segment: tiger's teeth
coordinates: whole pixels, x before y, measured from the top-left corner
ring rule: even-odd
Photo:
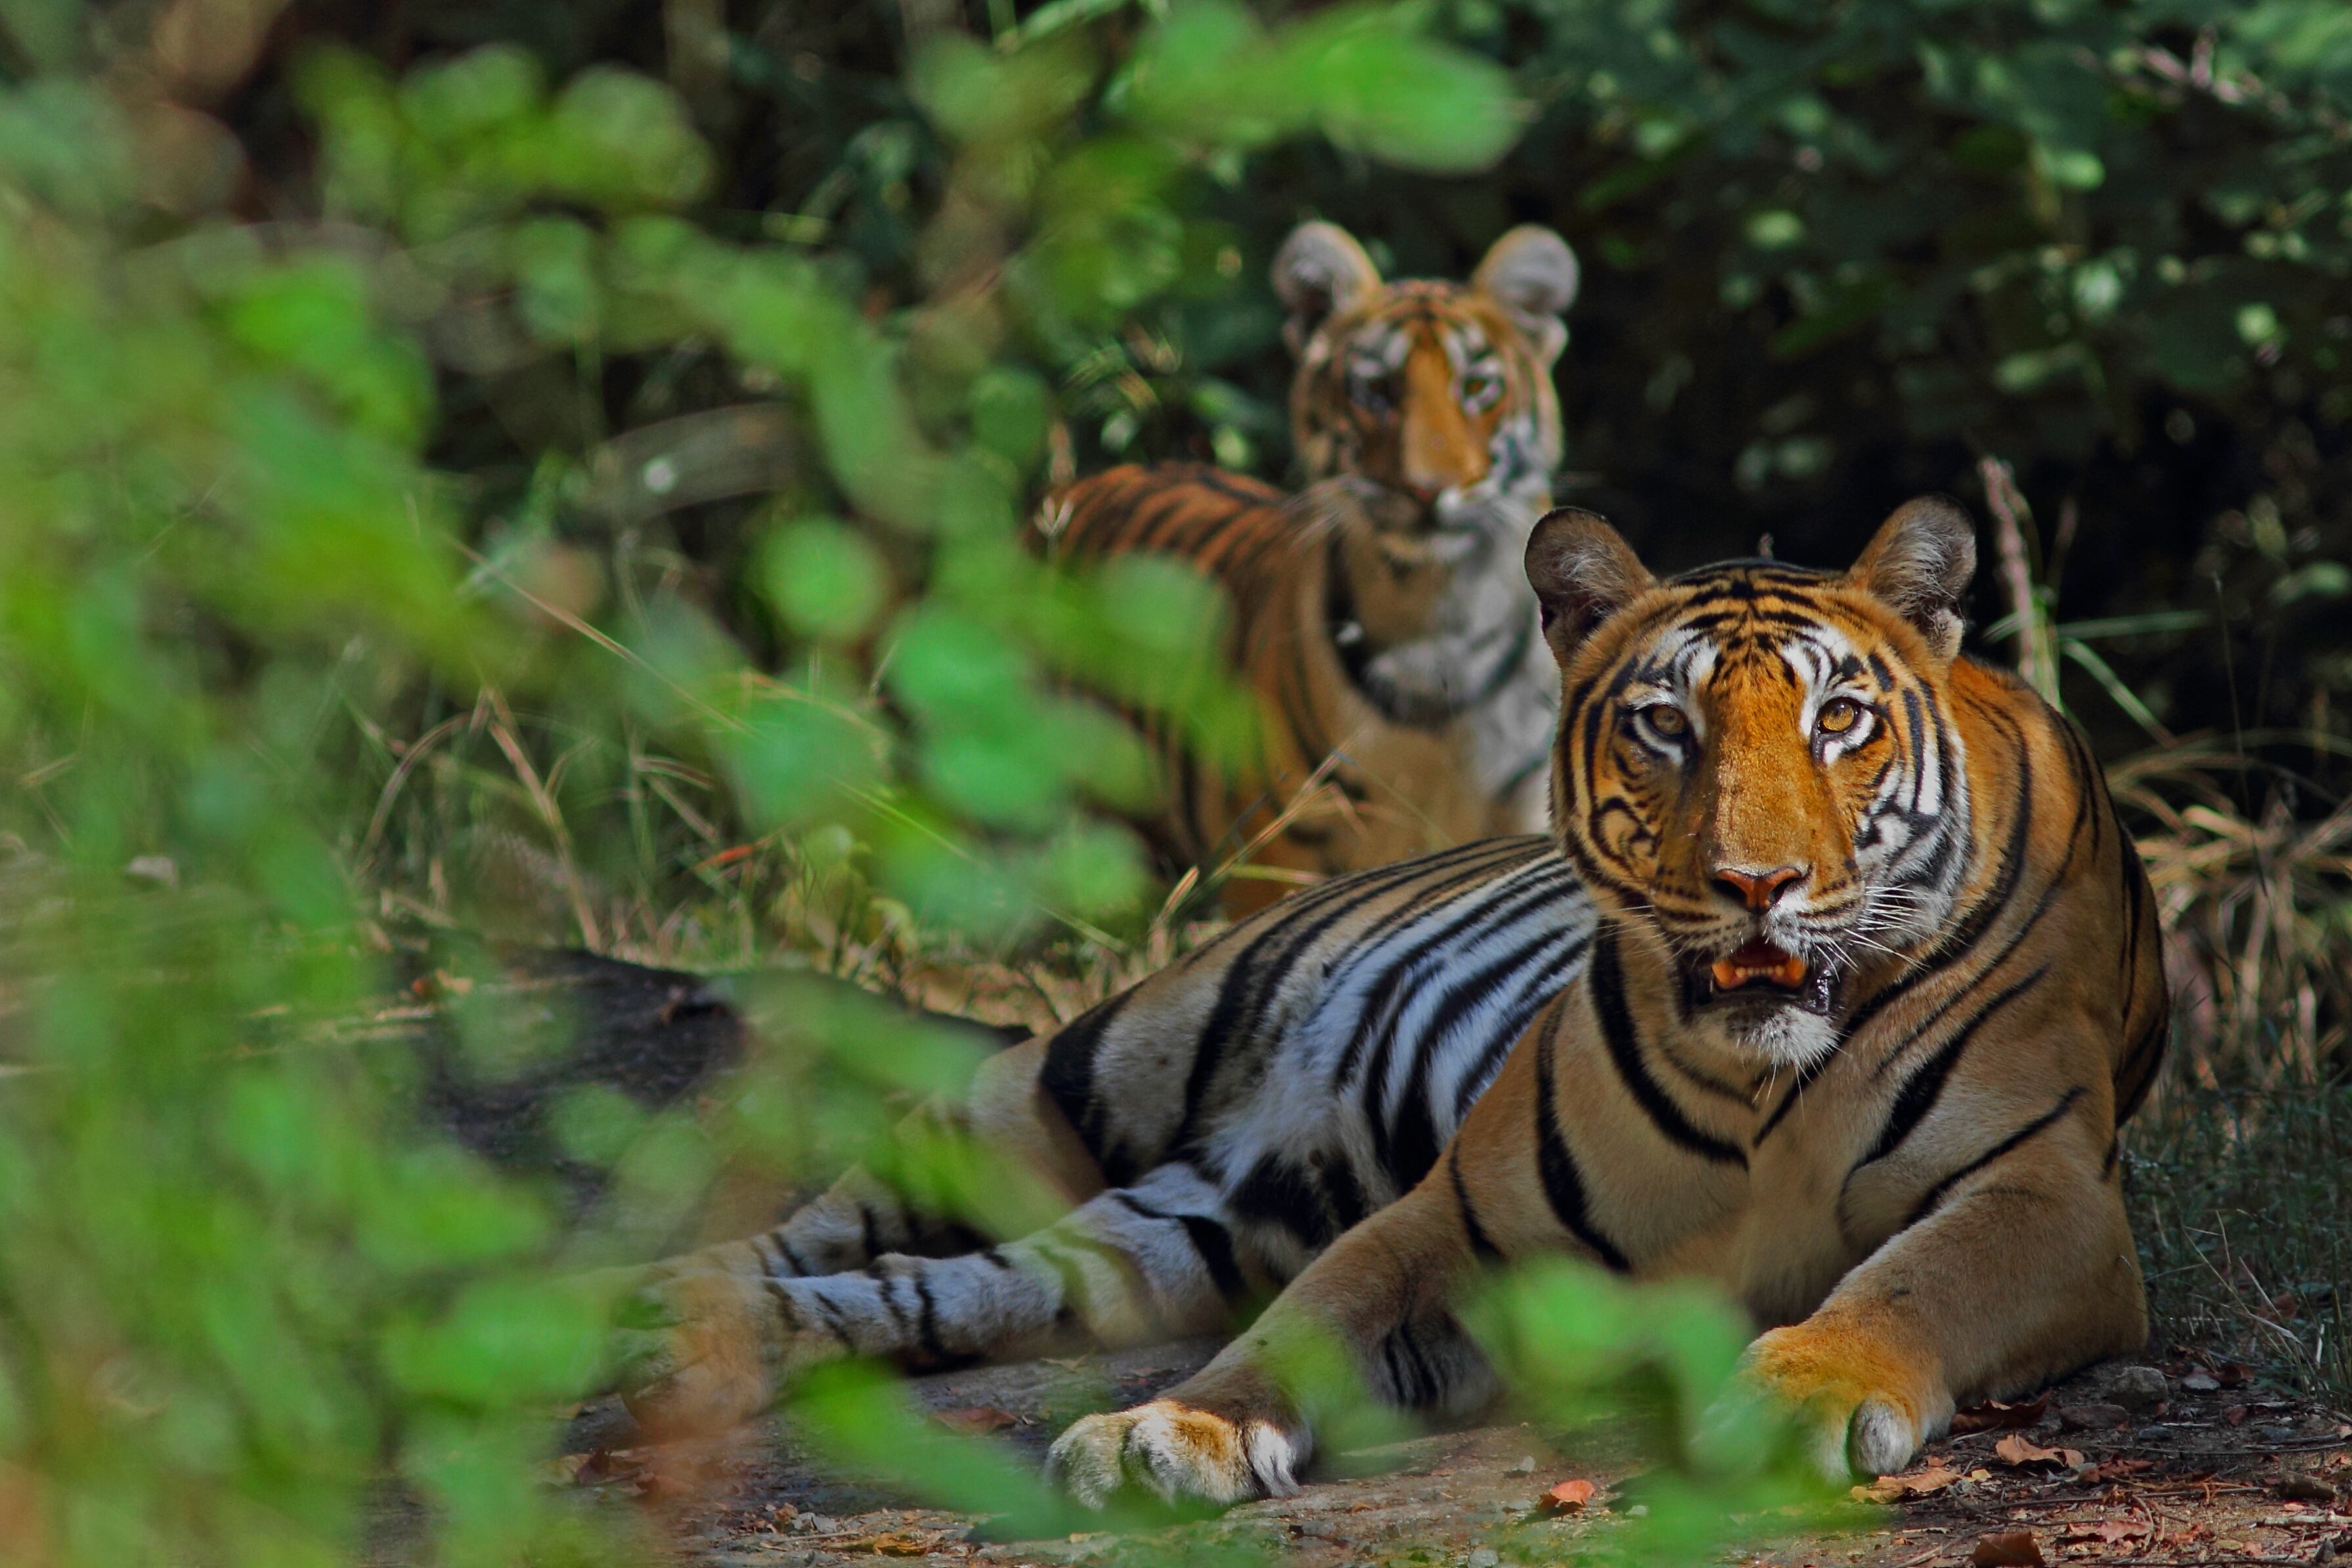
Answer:
[[[1732,990],[1758,981],[1792,991],[1803,984],[1807,970],[1805,960],[1796,954],[1782,954],[1769,963],[1743,958],[1736,953],[1729,957],[1715,960],[1711,965],[1712,977],[1718,990]]]

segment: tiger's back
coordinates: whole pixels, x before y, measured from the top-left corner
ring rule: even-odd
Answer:
[[[1229,913],[1248,914],[1295,885],[1490,836],[1540,826],[1540,751],[1522,758],[1527,734],[1547,729],[1549,711],[1528,692],[1504,692],[1531,654],[1540,654],[1530,614],[1464,707],[1519,702],[1509,726],[1520,735],[1505,768],[1481,767],[1470,715],[1444,715],[1433,722],[1401,721],[1368,691],[1346,640],[1329,635],[1339,571],[1330,533],[1302,514],[1300,503],[1257,481],[1203,465],[1117,468],[1073,488],[1053,549],[1057,558],[1076,563],[1126,553],[1165,554],[1214,579],[1232,610],[1221,653],[1250,690],[1261,721],[1244,760],[1209,758],[1188,745],[1180,731],[1155,715],[1133,715],[1163,765],[1166,806],[1142,825],[1168,863],[1234,871],[1224,901]]]

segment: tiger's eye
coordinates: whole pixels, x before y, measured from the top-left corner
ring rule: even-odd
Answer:
[[[1834,735],[1847,732],[1854,727],[1863,713],[1862,704],[1850,698],[1837,697],[1825,703],[1817,717],[1817,730],[1822,733]]]
[[[1658,734],[1670,738],[1678,738],[1688,731],[1688,719],[1679,709],[1669,704],[1661,703],[1646,707],[1640,710],[1642,715]]]

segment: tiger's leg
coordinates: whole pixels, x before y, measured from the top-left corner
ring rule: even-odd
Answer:
[[[1947,1425],[1957,1405],[2021,1393],[2089,1363],[2142,1346],[2147,1333],[2145,1298],[2116,1167],[2103,1156],[2105,1115],[2072,1093],[1948,1189],[1930,1194],[1930,1207],[1848,1274],[1811,1316],[1760,1335],[1748,1352],[1752,1384],[1804,1415],[1820,1468],[1835,1478],[1895,1472]]]
[[[819,1363],[848,1356],[884,1358],[918,1369],[1019,1355],[1074,1335],[1113,1346],[1199,1331],[1224,1324],[1239,1300],[1268,1283],[1263,1265],[1236,1246],[1223,1194],[1189,1164],[1157,1167],[1131,1186],[1100,1193],[1051,1226],[1015,1241],[947,1258],[886,1253],[858,1269],[818,1277],[704,1271],[673,1279],[669,1300],[680,1318],[673,1340],[677,1360],[628,1398],[633,1412],[658,1431],[714,1429],[754,1413],[782,1384]]]
[[[1218,1504],[1292,1493],[1313,1448],[1312,1414],[1286,1386],[1285,1370],[1334,1345],[1349,1352],[1370,1391],[1393,1403],[1457,1414],[1481,1405],[1493,1394],[1493,1373],[1450,1314],[1449,1299],[1476,1261],[1474,1244],[1442,1161],[1438,1173],[1345,1234],[1297,1278],[1257,1322],[1199,1373],[1164,1396],[1129,1410],[1086,1416],[1057,1438],[1048,1456],[1048,1472],[1081,1502],[1098,1507],[1122,1488],[1140,1487],[1171,1502],[1198,1500]]]
[[[828,1276],[865,1267],[884,1256],[976,1249],[984,1242],[953,1205],[908,1196],[909,1183],[886,1180],[873,1169],[860,1165],[770,1231],[667,1258],[634,1282],[616,1347],[625,1366],[619,1376],[641,1418],[667,1430],[718,1430],[733,1425],[766,1403],[776,1307],[768,1291],[775,1279]],[[958,1139],[999,1174],[993,1188],[1019,1199],[1013,1234],[1047,1223],[1102,1190],[1100,1170],[1038,1083],[1045,1042],[1035,1039],[984,1061],[964,1108],[925,1106],[901,1122],[881,1166],[919,1167],[920,1146],[944,1136]]]
[[[961,1142],[971,1148],[992,1187],[1002,1191],[1009,1176],[1029,1181],[1031,1203],[1013,1233],[1044,1224],[1102,1189],[1101,1173],[1061,1114],[1037,1089],[1045,1042],[1036,1039],[991,1057],[978,1070],[966,1105],[929,1104],[909,1114],[894,1131],[894,1148],[881,1163],[907,1168],[889,1179],[869,1163],[855,1167],[776,1226],[755,1237],[707,1247],[663,1266],[669,1273],[713,1269],[753,1278],[824,1276],[860,1268],[887,1253],[935,1255],[971,1250],[986,1242],[951,1195],[920,1178],[925,1156]]]

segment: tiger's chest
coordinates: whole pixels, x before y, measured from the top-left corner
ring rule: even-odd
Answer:
[[[1843,1277],[1916,1218],[1944,1176],[1987,1138],[1981,1128],[2015,1121],[2008,1087],[1959,1079],[1947,1087],[1916,1136],[1890,1152],[1885,1130],[1895,1114],[1902,1080],[1834,1070],[1792,1094],[1785,1069],[1746,1083],[1699,1044],[1653,1035],[1613,1041],[1607,1020],[1596,1016],[1587,1037],[1562,1050],[1557,1063],[1559,1125],[1581,1177],[1591,1223],[1638,1277],[1706,1279],[1745,1305],[1761,1325],[1792,1322],[1812,1313]]]

